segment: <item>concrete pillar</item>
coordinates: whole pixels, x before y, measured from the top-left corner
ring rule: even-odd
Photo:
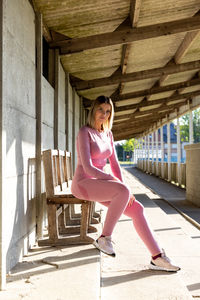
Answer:
[[[55,81],[54,98],[54,149],[58,149],[58,104],[59,94],[58,96],[59,88],[59,59],[60,61],[59,54],[59,49],[55,49]]]
[[[161,138],[161,176],[163,179],[164,175],[164,148],[163,133],[163,125],[160,129],[160,133],[161,137],[160,140]]]
[[[65,139],[66,137],[65,146],[66,150],[69,151],[69,133],[68,135],[69,131],[69,73],[66,72],[65,75]]]
[[[186,199],[191,202],[200,207],[200,186],[199,182],[200,174],[200,166],[199,162],[200,156],[200,143],[195,144],[187,145],[184,147],[186,151],[186,171],[187,169],[186,176]]]
[[[171,140],[170,127],[170,123],[167,123],[167,136],[168,152],[168,181],[171,181]]]
[[[79,128],[81,128],[83,124],[83,100],[81,96],[80,99],[80,103],[79,101],[80,106],[80,110],[78,111],[80,111],[79,120]]]
[[[3,98],[4,100],[3,93],[3,72],[4,68],[3,61],[3,55],[4,51],[3,47],[4,43],[3,44],[3,39],[5,35],[3,33],[4,30],[3,25],[3,19],[5,4],[6,0],[2,0],[0,3],[0,290],[4,290],[6,286],[6,253],[5,241],[6,237],[4,235],[4,226],[6,226],[6,222],[9,220],[5,220],[4,215],[4,209],[6,204],[5,201],[5,197],[4,195],[6,191],[4,191],[4,176],[5,171],[6,143],[6,132],[3,127]]]
[[[158,175],[158,128],[155,132],[156,147],[156,167],[155,174]]]
[[[192,111],[190,111],[189,114],[189,143],[192,144],[194,143],[194,139],[193,124],[193,120]]]
[[[180,175],[181,167],[181,150],[180,135],[180,125],[179,118],[177,118],[177,175],[178,183],[181,184],[181,173]]]
[[[154,130],[152,133],[152,173],[154,173]]]
[[[144,171],[148,170],[147,169],[147,136],[145,136],[144,139]]]
[[[76,149],[75,136],[75,120],[76,122],[75,117],[75,90],[73,87],[72,94],[72,102],[73,100],[72,107],[73,114],[72,125],[72,158],[73,174],[75,170],[75,153]]]
[[[37,234],[37,238],[41,238],[43,229],[42,227],[43,219],[43,204],[41,194],[41,154],[42,148],[41,150],[42,134],[42,75],[43,61],[42,63],[43,51],[42,39],[43,35],[43,26],[42,17],[41,13],[36,12],[36,17],[36,67],[36,122],[36,212]]]
[[[147,148],[148,146],[147,151],[147,172],[149,172],[149,167],[150,153],[150,136],[148,133],[147,140],[147,144],[148,142]]]

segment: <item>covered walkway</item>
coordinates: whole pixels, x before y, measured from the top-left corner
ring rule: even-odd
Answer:
[[[190,223],[175,210],[160,198],[170,201],[184,200],[185,194],[184,190],[170,184],[154,176],[147,175],[135,168],[124,168],[123,172],[125,179],[138,199],[145,207],[147,217],[159,241],[171,258],[181,265],[182,270],[176,274],[148,270],[149,256],[148,252],[132,227],[132,223],[128,218],[122,217],[119,221],[113,236],[117,255],[115,259],[101,254],[91,245],[53,248],[49,247],[43,248],[33,247],[27,256],[12,270],[7,279],[7,291],[0,292],[0,300],[46,300],[62,300],[71,299],[76,300],[89,299],[108,300],[112,299],[119,300],[178,300],[187,300],[200,296],[200,271],[198,267],[200,263],[200,231]],[[199,222],[196,216],[200,214],[200,209],[187,203],[187,210],[192,218]],[[181,202],[185,204],[178,208],[184,210],[186,202]],[[105,215],[105,210],[101,211],[103,218]],[[98,207],[99,211],[103,207]]]
[[[43,238],[44,230],[47,226],[46,207],[46,196],[41,152],[45,149],[56,149],[72,152],[74,171],[77,161],[75,139],[80,128],[86,121],[89,109],[94,99],[103,94],[110,97],[114,101],[115,115],[112,131],[115,141],[132,138],[140,140],[136,160],[140,169],[147,172],[181,185],[186,185],[186,199],[193,199],[199,204],[200,187],[199,183],[200,173],[199,160],[200,144],[194,144],[192,125],[193,111],[200,106],[200,4],[199,0],[153,0],[50,0],[0,0],[0,290],[4,290],[8,279],[8,292],[0,292],[0,296],[5,300],[10,290],[13,297],[32,299],[41,291],[41,300],[53,297],[58,300],[75,298],[80,296],[84,299],[106,298],[106,290],[110,298],[114,288],[124,284],[132,294],[132,285],[137,292],[137,285],[145,298],[150,289],[153,293],[152,299],[160,299],[160,294],[169,299],[183,299],[188,297],[186,286],[193,292],[197,292],[199,288],[199,278],[181,284],[181,275],[177,274],[158,276],[145,269],[148,259],[146,251],[133,233],[131,244],[120,243],[119,254],[128,251],[126,257],[131,257],[133,264],[123,260],[119,271],[114,264],[105,271],[105,277],[100,271],[100,261],[103,267],[108,259],[101,257],[95,249],[88,247],[71,247],[64,249],[32,249],[38,239]],[[169,213],[173,207],[168,207],[166,212],[159,208],[167,203],[153,200],[157,196],[136,180],[129,171],[127,178],[138,198],[146,207],[154,228],[171,256],[178,259],[188,279],[193,278],[190,266],[199,265],[198,252],[199,233],[192,227],[193,234],[185,233],[190,225],[181,216],[182,225],[172,225],[171,217],[178,216],[177,211]],[[180,137],[179,120],[185,113],[189,114],[190,130],[188,150],[197,153],[186,158],[186,166],[181,163],[180,138],[177,139],[177,167],[171,162],[170,131],[170,122],[177,118],[177,137]],[[162,132],[167,125],[168,162],[166,163],[163,150],[160,161],[158,146],[151,148],[153,144],[158,145],[159,131]],[[116,240],[120,242],[121,231],[128,242],[129,221],[119,222]],[[53,259],[53,265],[48,265],[42,259],[61,255],[61,269],[57,268],[57,263]],[[16,275],[9,276],[10,271],[18,262],[26,260],[30,262],[20,264],[21,272]],[[172,248],[173,239],[180,241],[181,249]],[[115,297],[126,298],[117,287]],[[80,275],[81,279],[76,283],[70,279],[76,278]],[[54,281],[55,270],[60,277]],[[26,272],[35,273],[28,278]],[[170,280],[170,288],[164,284]],[[161,133],[161,148],[164,149]],[[143,289],[151,285],[155,288]],[[169,232],[173,238],[168,240]],[[119,275],[124,269],[126,274]],[[62,278],[68,278],[63,283]],[[145,148],[145,155],[141,154]]]

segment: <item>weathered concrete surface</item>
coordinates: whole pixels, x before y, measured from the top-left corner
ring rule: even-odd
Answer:
[[[5,204],[2,210],[5,217],[3,220],[3,231],[4,248],[6,255],[6,268],[8,272],[27,252],[27,249],[35,242],[36,216],[35,181],[35,153],[36,129],[35,90],[35,76],[36,66],[35,59],[36,55],[35,50],[35,14],[29,1],[25,0],[13,1],[15,0],[5,1],[4,15],[3,19],[4,37],[3,65],[4,63],[3,84],[4,97],[2,122],[4,133],[4,143],[2,146],[5,150],[3,154],[4,158],[4,164],[3,185]],[[42,149],[53,148],[54,104],[54,89],[43,76],[42,81]],[[65,149],[66,142],[65,123],[65,73],[60,62],[59,67],[59,74],[58,141],[59,149]],[[72,151],[72,103],[72,90],[69,86],[70,91],[69,120],[69,151]],[[79,127],[79,110],[76,106],[76,120]],[[44,176],[42,176],[42,192],[45,192],[44,183]]]
[[[146,174],[135,168],[126,169],[137,178],[141,184],[145,184],[145,188],[149,187],[150,189],[147,194],[149,198],[153,199],[156,204],[171,218],[175,225],[174,230],[181,229],[181,235],[185,244],[182,244],[182,241],[178,242],[178,246],[177,250],[180,251],[180,256],[176,258],[178,262],[179,261],[182,268],[180,275],[192,296],[196,297],[200,297],[200,286],[199,282],[200,272],[198,267],[197,267],[200,263],[200,259],[199,255],[200,251],[200,233],[198,228],[194,227],[194,220],[196,224],[200,224],[200,208],[196,206],[189,201],[185,200],[186,193],[185,190],[171,184],[166,181],[161,179],[154,176],[150,176]],[[189,222],[171,206],[169,204],[173,205],[181,211],[190,218],[190,222]],[[171,236],[171,231],[169,231],[167,236],[166,239]],[[180,250],[179,245],[182,245]]]
[[[198,267],[200,263],[200,246],[196,239],[192,240],[190,234],[194,235],[195,231],[186,225],[184,219],[174,211],[169,211],[166,213],[150,199],[161,198],[151,191],[128,172],[123,170],[126,181],[134,192],[138,200],[143,203],[147,217],[152,227],[161,246],[165,248],[168,256],[181,266],[182,270],[177,273],[170,273],[154,271],[150,271],[148,267],[150,256],[144,245],[134,230],[131,220],[123,216],[118,223],[113,236],[115,242],[116,258],[112,258],[105,255],[101,255],[101,267],[100,263],[99,253],[92,245],[54,248],[49,247],[37,249],[37,248],[30,252],[28,256],[24,258],[24,263],[18,264],[8,277],[7,291],[0,293],[0,300],[36,299],[43,300],[47,299],[51,300],[60,300],[73,299],[77,300],[88,299],[98,299],[105,300],[116,299],[135,300],[139,299],[146,300],[179,300],[192,299],[192,295],[196,297],[200,295],[198,293],[200,272]],[[103,207],[103,217],[106,211]],[[101,270],[101,281],[100,278],[100,268]]]
[[[192,299],[181,277],[180,273],[168,273],[160,271],[152,271],[147,268],[150,261],[150,256],[146,248],[134,230],[132,222],[129,218],[123,217],[119,222],[114,233],[113,238],[116,243],[116,247],[117,257],[114,259],[102,254],[102,287],[101,292],[102,300],[115,299],[126,299],[131,300],[148,299],[152,300],[156,299]],[[190,239],[172,219],[163,212],[151,199],[156,196],[141,183],[124,171],[125,178],[138,200],[144,205],[147,218],[155,232],[156,238],[161,246],[166,250],[168,256],[181,265],[190,255],[194,254],[195,249],[186,254],[181,252],[183,248],[188,247]],[[197,253],[195,257],[196,261],[200,262],[200,257]]]
[[[53,114],[54,108],[54,89],[44,77],[42,79],[42,149],[49,149],[54,147],[53,143],[54,141],[53,134],[54,134],[53,130],[54,122],[54,112]]]
[[[200,163],[199,165],[200,157],[200,143],[196,144],[194,144],[185,146],[186,154],[186,183],[187,181],[186,188],[186,199],[197,205],[200,207],[200,186],[199,182],[200,174]]]
[[[83,299],[89,299],[98,300],[100,296],[100,272],[99,253],[94,247],[85,245],[86,246],[79,246],[60,248],[53,248],[35,249],[29,253],[28,257],[24,258],[24,262],[14,268],[11,275],[7,278],[8,282],[7,286],[9,290],[0,292],[0,299],[3,300],[46,300],[61,300],[72,299],[76,300]]]
[[[66,138],[65,131],[65,73],[61,64],[60,62],[59,67],[59,89],[58,98],[59,96],[58,103],[58,148],[62,150],[65,150],[66,143],[65,142]]]
[[[5,217],[3,226],[4,244],[4,248],[6,252],[6,266],[7,270],[14,266],[26,251],[28,246],[33,242],[35,222],[35,207],[34,198],[29,198],[27,181],[28,169],[32,177],[32,173],[29,168],[29,159],[35,156],[35,56],[35,33],[34,12],[29,2],[24,0],[17,1],[6,1],[4,13],[4,54],[3,58],[5,67],[4,70],[4,83],[3,81],[4,97],[3,128],[6,139],[5,143],[6,151],[4,181],[4,193],[5,205],[2,210]]]

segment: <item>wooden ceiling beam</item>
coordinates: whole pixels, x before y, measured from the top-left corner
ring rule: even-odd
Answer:
[[[141,7],[141,2],[143,1],[139,0],[131,0],[130,5],[130,19],[132,27],[137,27],[137,24],[139,20],[139,16]]]
[[[156,122],[157,122],[166,116],[166,114],[168,114],[181,106],[186,104],[187,102],[186,100],[184,103],[177,105],[171,106],[171,108],[162,113],[158,114],[157,113],[157,118],[152,118],[150,122],[146,122],[144,117],[143,120],[143,126],[130,126],[124,125],[126,126],[120,126],[120,128],[114,129],[113,127],[113,133],[115,140],[117,137],[118,141],[120,139],[128,139],[128,135],[129,137],[131,134],[135,135],[139,130],[141,134],[143,132],[150,127]],[[145,122],[145,126],[144,124]]]
[[[117,96],[114,95],[114,99],[113,97],[112,100],[114,103],[119,102],[123,100],[126,100],[140,97],[145,96],[149,96],[154,94],[163,93],[161,92],[171,91],[175,90],[189,87],[194,86],[200,84],[200,78],[195,78],[197,79],[194,79],[178,83],[164,86],[153,86],[152,88],[135,92],[124,94]]]
[[[127,124],[115,125],[113,125],[112,130],[114,132],[122,130],[124,131],[125,130],[128,128],[129,129],[136,128],[140,127],[144,125],[144,123],[146,124],[152,122],[154,122],[158,120],[158,114],[157,117],[153,117],[141,118],[141,120],[139,121],[135,121],[137,120],[128,123],[128,127]],[[159,114],[159,119],[160,117],[161,116],[165,114]]]
[[[199,85],[200,83],[200,78],[196,78],[191,80],[190,80],[174,84],[163,86],[153,86],[152,88],[135,92],[123,94],[119,95],[117,90],[110,96],[114,104],[115,103],[125,100],[132,99],[140,97],[147,96],[154,94],[162,93],[163,92],[176,90],[186,88],[192,86]],[[83,104],[85,108],[89,108],[91,104],[92,100],[91,100],[84,98],[83,100]]]
[[[116,45],[120,45],[136,41],[154,38],[157,37],[191,31],[200,29],[200,18],[198,14],[196,16],[184,19],[152,25],[136,28],[132,28],[120,31],[105,33],[87,37],[77,38],[67,41],[66,40],[57,42],[50,43],[50,47],[60,47],[60,55],[65,55],[84,51],[85,50],[93,49],[110,46]]]
[[[129,22],[131,27],[136,27],[139,17],[140,6],[141,0],[131,0],[130,5],[130,12],[129,14],[130,18]],[[123,44],[122,49],[121,69],[121,73],[124,74],[126,73],[127,66],[129,54],[131,49],[131,44]],[[124,87],[124,83],[120,83],[118,89],[118,93],[119,95],[122,94]]]
[[[157,77],[161,77],[162,75],[175,74],[181,72],[200,69],[200,60],[181,64],[177,65],[175,64],[157,68],[141,71],[124,74],[116,73],[110,77],[108,77],[96,79],[85,81],[79,79],[75,79],[71,80],[71,82],[72,86],[76,88],[78,90],[84,90],[99,87],[111,85],[116,84],[122,82],[127,82],[136,81],[153,78]]]
[[[176,64],[180,64],[182,61],[187,52],[192,45],[195,40],[200,36],[200,31],[198,30],[196,31],[195,31],[187,33],[183,41],[177,51],[175,55],[174,59],[176,63]]]
[[[135,117],[139,117],[143,116],[154,113],[152,114],[158,113],[163,111],[161,110],[172,110],[177,108],[183,105],[187,102],[187,100],[183,101],[180,103],[167,105],[167,103],[164,103],[158,108],[151,109],[143,111],[138,111],[134,113],[125,114],[120,116],[116,116],[115,119],[115,120],[119,120],[125,118],[129,118],[128,122],[132,122],[130,121],[135,120]]]
[[[200,90],[197,91],[180,94],[175,94],[169,97],[167,97],[159,99],[151,100],[152,101],[145,100],[137,104],[126,105],[118,107],[115,107],[115,112],[119,112],[128,110],[133,109],[137,109],[154,105],[161,104],[176,100],[179,100],[190,97],[191,98],[192,98],[196,96],[200,95]]]

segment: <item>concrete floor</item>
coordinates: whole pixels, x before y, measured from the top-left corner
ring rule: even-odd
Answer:
[[[124,168],[123,172],[125,180],[138,200],[144,205],[147,218],[160,244],[166,251],[169,257],[182,267],[179,273],[169,273],[148,270],[150,255],[133,228],[132,222],[129,218],[122,216],[115,229],[113,236],[117,257],[113,258],[100,253],[92,245],[80,246],[33,248],[25,258],[12,271],[7,278],[7,290],[0,292],[0,300],[47,300],[96,300],[116,300],[120,299],[127,300],[173,300],[178,299],[182,300],[200,297],[200,231],[190,223],[175,210],[160,198],[175,199],[184,203],[185,191],[173,186],[166,182],[153,176],[149,176],[134,168]],[[199,215],[199,208],[187,207],[187,210],[193,210],[194,215]],[[106,208],[97,206],[98,211],[103,208],[102,215],[103,221],[106,213]],[[99,224],[99,234],[103,225]],[[98,236],[94,233],[93,237]]]

